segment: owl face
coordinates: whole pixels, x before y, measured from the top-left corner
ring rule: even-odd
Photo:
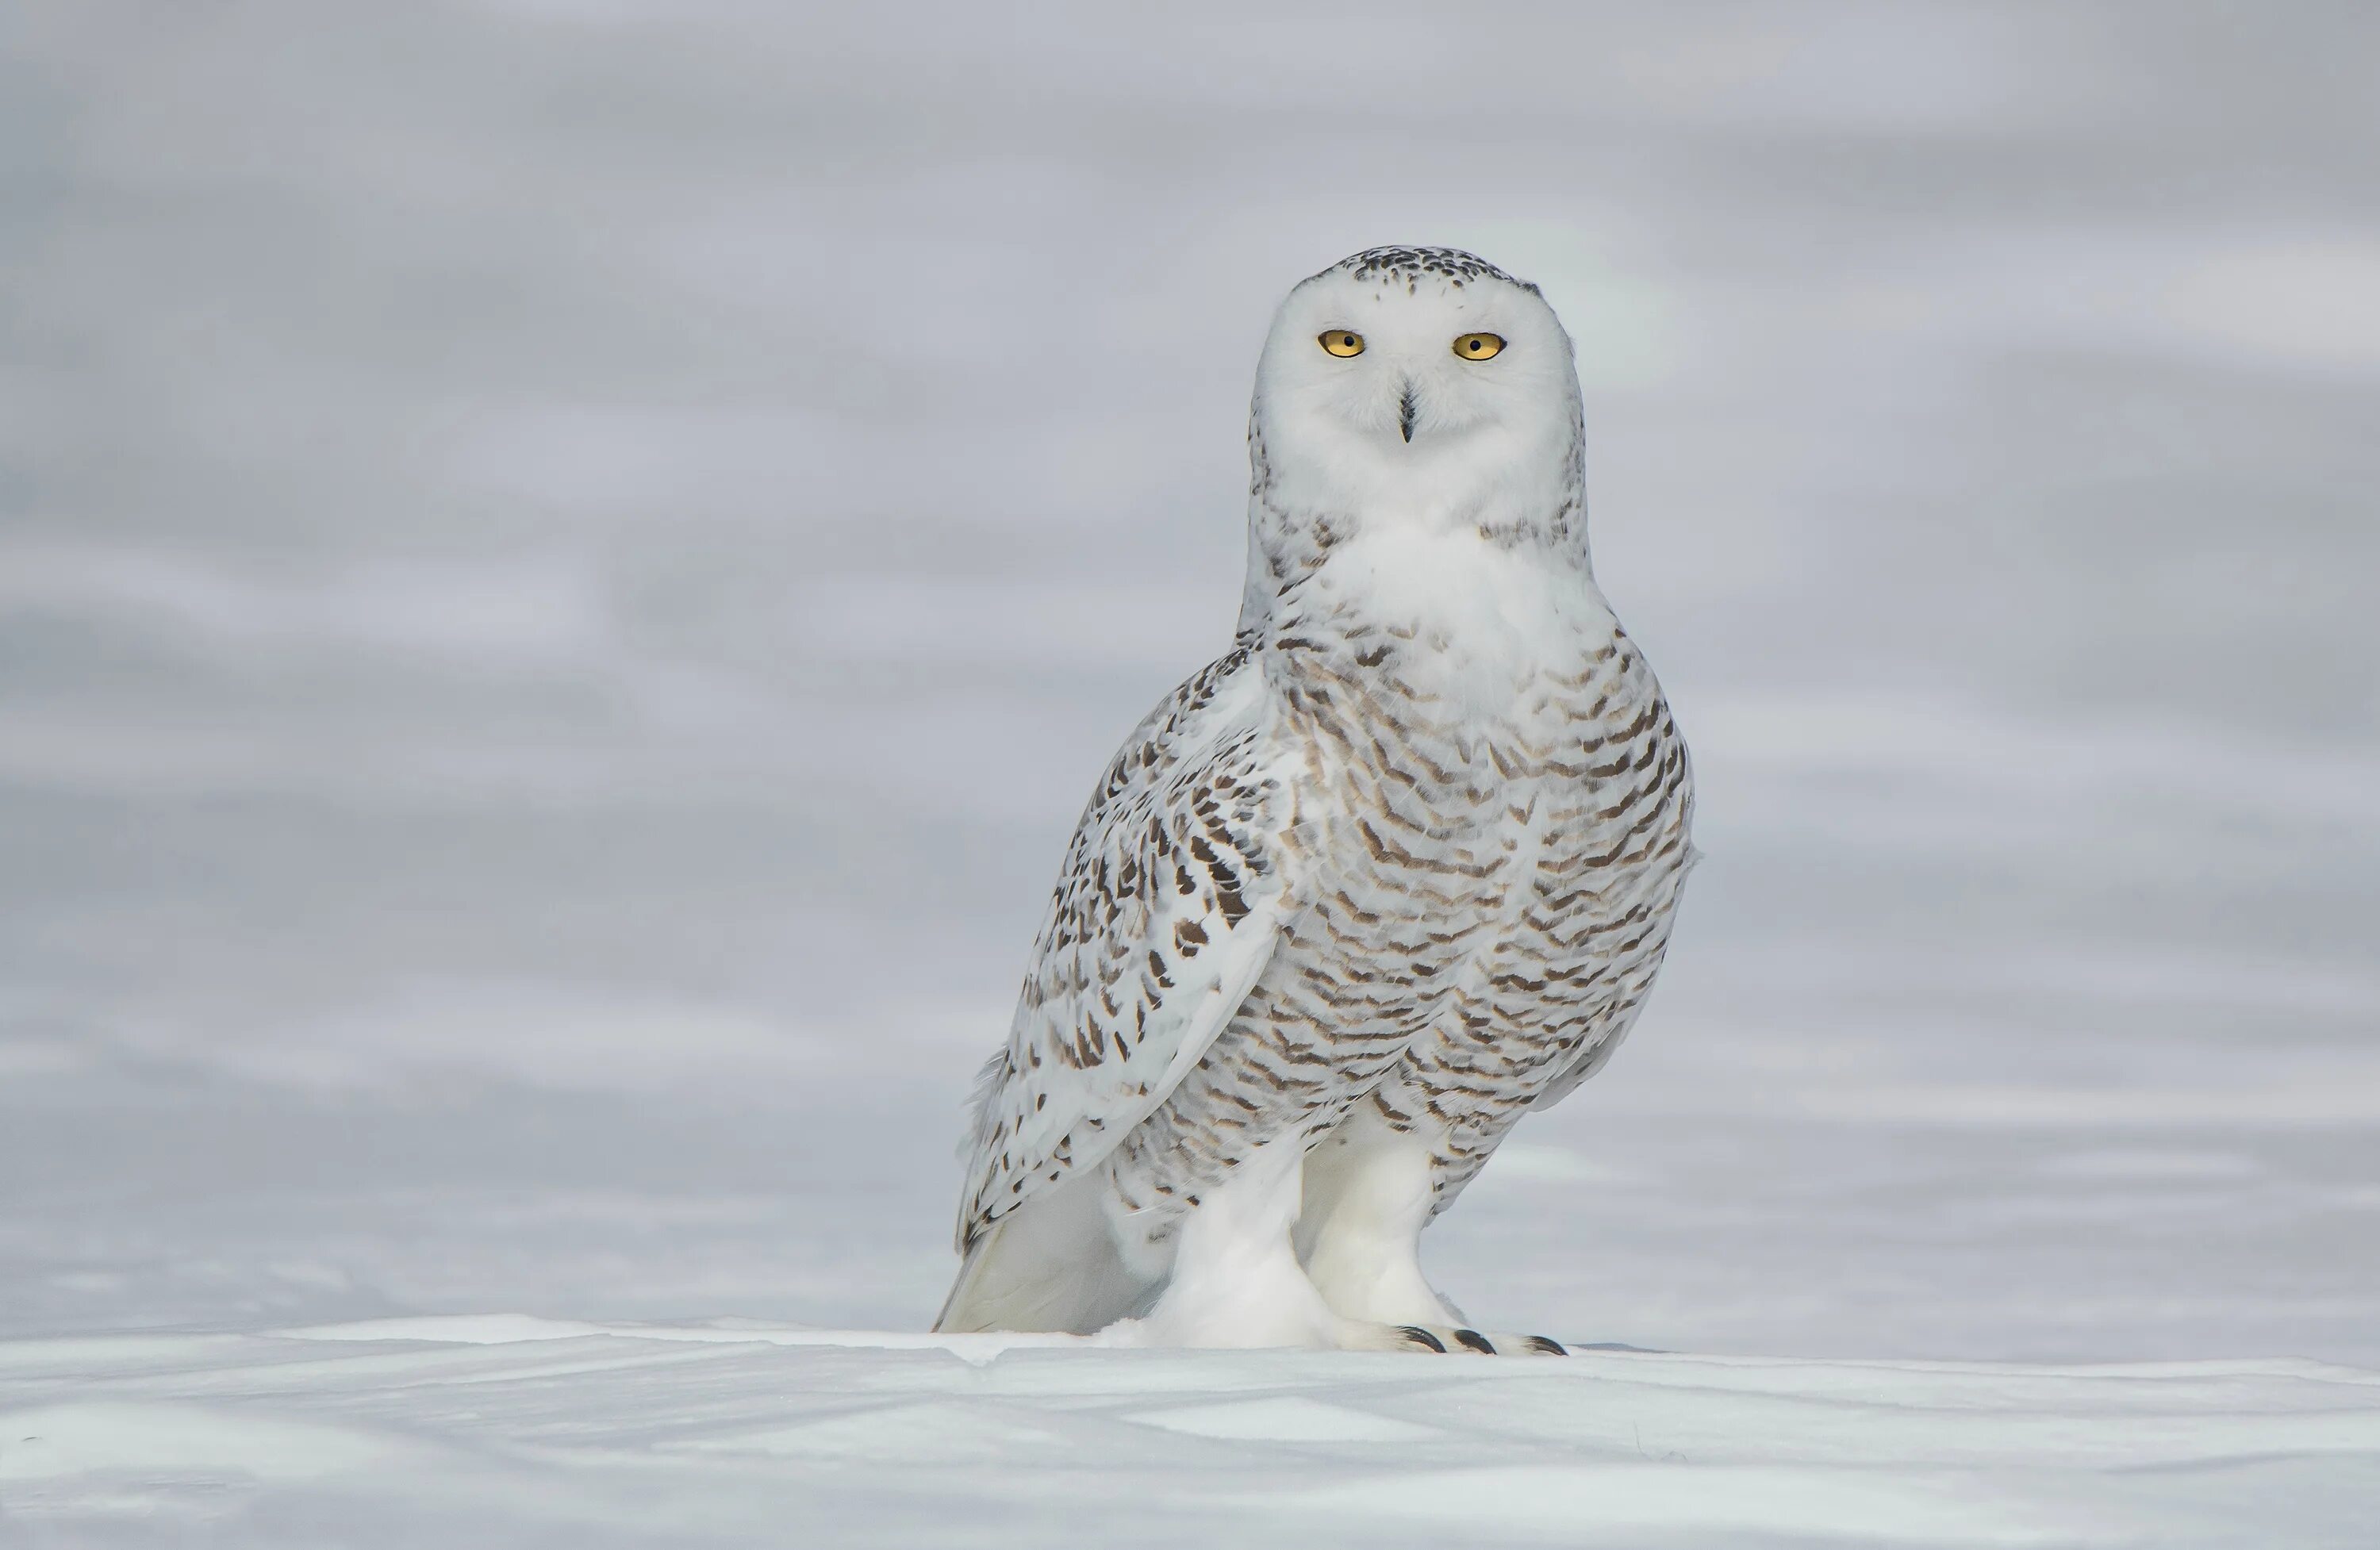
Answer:
[[[1576,466],[1580,402],[1570,339],[1537,291],[1477,259],[1451,249],[1391,248],[1357,255],[1296,286],[1280,309],[1259,366],[1254,416],[1269,473],[1286,500],[1370,510],[1403,506],[1481,514],[1482,504],[1527,504],[1548,480],[1559,480]]]

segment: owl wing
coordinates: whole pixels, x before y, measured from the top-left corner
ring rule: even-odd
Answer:
[[[1289,846],[1289,784],[1273,769],[1262,672],[1244,648],[1193,676],[1146,719],[1113,760],[1078,824],[1026,977],[1006,1046],[983,1069],[965,1151],[970,1164],[956,1233],[962,1253],[995,1222],[1060,1180],[1097,1166],[1191,1071],[1249,993],[1279,939]]]

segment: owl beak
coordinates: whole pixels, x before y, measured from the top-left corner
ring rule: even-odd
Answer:
[[[1400,429],[1402,439],[1407,444],[1411,442],[1416,410],[1415,391],[1409,381],[1405,385],[1401,398],[1400,412]]]

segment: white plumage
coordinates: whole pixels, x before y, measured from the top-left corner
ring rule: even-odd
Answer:
[[[1298,285],[1281,308],[1259,365],[1251,424],[1250,563],[1236,644],[1148,717],[1113,760],[1076,829],[1005,1046],[983,1072],[957,1233],[965,1263],[938,1327],[1068,1330],[1135,1343],[1560,1352],[1551,1340],[1479,1334],[1422,1277],[1416,1241],[1527,1109],[1554,1102],[1609,1059],[1651,989],[1690,858],[1691,778],[1684,748],[1652,674],[1596,587],[1586,550],[1579,395],[1569,338],[1535,288],[1452,249],[1384,248],[1359,254]]]

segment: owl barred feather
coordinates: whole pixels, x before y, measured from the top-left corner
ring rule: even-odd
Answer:
[[[1267,345],[1251,425],[1250,563],[1235,647],[1154,710],[1113,760],[1075,832],[1005,1046],[982,1073],[957,1233],[965,1263],[940,1326],[1068,1329],[1128,1342],[1559,1352],[1559,1344],[1470,1330],[1420,1275],[1415,1242],[1525,1113],[1556,1101],[1608,1060],[1650,994],[1689,863],[1693,787],[1685,746],[1648,666],[1604,602],[1586,554],[1580,405],[1568,339],[1535,288],[1451,248],[1382,248],[1357,255],[1292,291]]]

